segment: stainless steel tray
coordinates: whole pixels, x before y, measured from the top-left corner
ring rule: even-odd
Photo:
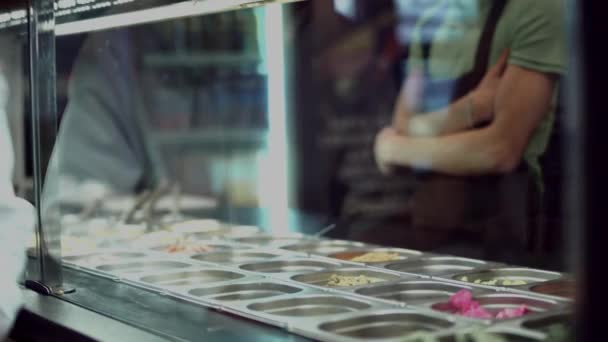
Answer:
[[[405,341],[409,338],[413,339],[417,334],[424,333],[428,336],[440,339],[447,336],[451,336],[458,330],[469,326],[469,324],[447,316],[418,312],[406,309],[387,309],[383,310],[366,310],[353,314],[348,314],[326,320],[317,320],[315,325],[304,324],[292,327],[292,331],[296,331],[305,336],[324,341]]]
[[[374,248],[362,248],[350,249],[334,253],[327,254],[327,257],[360,264],[366,264],[379,267],[389,263],[420,258],[424,255],[422,252],[413,250],[396,248],[383,248],[378,247]],[[397,255],[395,260],[364,261],[351,260],[354,258],[362,256],[369,253],[389,253]]]
[[[358,288],[354,292],[355,294],[368,297],[372,297],[381,300],[396,303],[414,305],[422,303],[448,301],[451,296],[462,289],[470,290],[474,295],[484,293],[484,290],[466,285],[442,282],[431,280],[408,280],[389,283],[374,284]]]
[[[413,274],[418,274],[433,277],[449,277],[449,276],[471,271],[478,271],[498,266],[498,264],[491,263],[480,260],[448,256],[433,256],[435,257],[421,258],[416,260],[390,263],[384,265],[384,268],[395,271]]]
[[[327,285],[332,275],[351,277],[355,277],[362,276],[375,279],[374,284],[408,278],[393,272],[387,272],[379,269],[359,267],[348,267],[324,271],[294,275],[290,277],[291,280],[320,288],[338,290],[355,289],[362,286],[368,285],[371,283],[351,286],[335,286]]]
[[[239,266],[240,269],[248,271],[266,274],[280,274],[278,273],[286,274],[307,273],[320,271],[328,269],[331,269],[342,266],[339,262],[313,259],[293,258],[292,259],[243,264]]]
[[[376,305],[375,303],[354,298],[350,298],[342,295],[320,294],[315,295],[293,296],[289,298],[253,303],[248,305],[247,309],[261,315],[262,314],[279,317],[285,319],[307,317],[318,317],[348,313],[369,309]]]
[[[568,304],[564,302],[550,299],[515,293],[501,292],[496,293],[484,293],[475,295],[474,300],[478,301],[480,305],[490,312],[495,313],[501,310],[509,308],[515,308],[525,304],[530,312],[524,316],[527,320],[538,315],[536,314],[552,311],[560,311],[568,308]],[[416,306],[424,307],[439,311],[450,315],[452,312],[447,300],[441,301],[431,301],[416,304]],[[518,320],[521,318],[514,318],[512,319],[479,319],[486,324],[492,324],[496,322],[503,322],[511,320]]]
[[[336,240],[321,240],[314,242],[306,242],[297,244],[289,245],[280,248],[291,251],[309,254],[324,255],[340,252],[346,251],[350,249],[372,247],[377,247],[375,246],[367,245],[363,243],[350,241]]]
[[[261,279],[257,281],[238,282],[220,286],[208,287],[199,287],[188,289],[186,293],[190,296],[197,298],[203,301],[214,302],[224,304],[231,302],[238,302],[239,306],[244,303],[256,300],[279,297],[304,292],[305,288],[294,284],[274,281],[276,280]]]
[[[529,291],[538,284],[548,284],[551,279],[563,280],[567,278],[558,273],[521,268],[507,268],[497,264],[476,260],[444,256],[433,256],[414,251],[374,247],[355,242],[335,240],[322,240],[290,245],[277,250],[222,240],[206,240],[204,243],[226,245],[226,250],[192,256],[148,251],[113,251],[100,254],[82,255],[66,257],[66,263],[140,287],[278,326],[308,337],[325,341],[358,341],[365,340],[400,341],[414,331],[425,331],[446,341],[457,332],[477,326],[508,336],[530,338],[535,341],[545,336],[534,320],[546,314],[570,310],[570,302],[544,295],[535,295]],[[479,302],[491,310],[527,304],[534,312],[522,318],[500,321],[480,321],[434,310],[454,293],[463,288],[471,290]],[[400,250],[405,260],[400,262],[359,264],[321,256],[344,251],[393,251]],[[482,286],[462,282],[456,277],[476,275],[491,277],[516,277],[533,280],[528,285],[509,288]],[[332,274],[347,276],[363,276],[379,279],[377,283],[344,287],[334,287],[326,285]],[[262,234],[257,234],[259,246],[278,247],[281,243],[274,243]],[[426,274],[414,274],[403,271],[403,264],[418,268]],[[457,267],[453,273],[449,267]]]
[[[206,269],[191,270],[151,275],[147,275],[139,278],[141,282],[152,285],[153,287],[168,288],[172,288],[186,286],[196,286],[228,282],[236,280],[242,280],[246,278],[247,274],[224,269],[214,268],[204,268]]]
[[[225,265],[235,264],[257,262],[275,259],[286,255],[277,252],[262,250],[256,250],[236,251],[231,251],[215,252],[198,254],[191,257],[191,259],[199,261],[217,264],[227,264]]]
[[[460,282],[475,283],[478,279],[482,285],[500,288],[527,289],[530,286],[562,278],[564,277],[561,273],[526,268],[504,267],[484,270],[476,272],[463,273],[451,276],[451,280]],[[504,283],[505,280],[512,281],[522,281],[526,284],[518,285],[509,285]],[[485,282],[497,280],[495,285],[490,284]]]

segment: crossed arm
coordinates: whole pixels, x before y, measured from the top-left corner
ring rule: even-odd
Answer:
[[[549,110],[556,81],[553,75],[530,70],[517,66],[509,65],[502,76],[497,88],[494,103],[494,119],[487,127],[434,137],[413,137],[399,133],[395,128],[385,128],[377,137],[375,149],[376,158],[381,169],[386,170],[392,165],[427,168],[434,171],[454,175],[472,175],[510,172],[519,165],[526,147],[533,133]]]

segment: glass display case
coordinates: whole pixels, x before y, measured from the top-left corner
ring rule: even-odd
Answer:
[[[16,153],[15,185],[37,205],[39,224],[30,245],[26,286],[165,338],[183,340],[286,340],[361,341],[365,340],[518,341],[570,340],[576,294],[576,276],[568,266],[574,258],[568,253],[574,230],[569,224],[578,208],[569,200],[567,175],[580,166],[571,149],[580,138],[564,104],[574,81],[569,69],[570,2],[549,0],[525,1],[309,0],[302,1],[200,0],[34,0],[26,4],[16,1],[0,6],[0,44],[14,47],[0,51],[0,68],[15,91],[9,102]]]

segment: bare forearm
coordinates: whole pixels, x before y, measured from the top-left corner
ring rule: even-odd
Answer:
[[[388,163],[411,167],[424,167],[440,172],[456,175],[462,175],[510,172],[517,167],[534,132],[550,108],[555,82],[554,76],[528,70],[514,66],[510,66],[497,94],[494,111],[495,117],[490,125],[482,129],[467,131],[450,135],[435,137],[412,137],[393,135],[389,137],[390,142],[386,144],[391,150],[387,151]]]
[[[394,150],[389,154],[393,157],[392,164],[401,166],[431,169],[435,171],[452,175],[473,175],[504,172],[510,166],[505,163],[509,149],[499,143],[487,143],[491,141],[497,142],[501,140],[488,137],[493,131],[489,129],[483,129],[453,135],[430,138],[426,137],[411,138],[400,136],[396,136],[392,146]]]
[[[407,128],[408,135],[418,137],[431,137],[451,134],[467,130],[478,124],[488,120],[488,115],[485,111],[482,106],[476,105],[475,95],[471,93],[441,110],[430,113],[418,114],[410,118]]]

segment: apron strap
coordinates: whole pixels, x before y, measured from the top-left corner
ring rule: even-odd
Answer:
[[[452,102],[466,95],[471,91],[476,88],[483,78],[488,68],[493,40],[497,27],[499,21],[509,0],[494,0],[491,8],[482,33],[480,37],[475,58],[473,69],[468,73],[459,79],[454,86],[452,93]]]
[[[465,82],[458,82],[454,88],[454,93],[452,97],[455,100],[465,95],[476,87],[483,78],[488,67],[493,39],[500,19],[509,0],[493,0],[489,15],[484,25],[484,28],[479,40],[473,69],[467,75]],[[432,40],[428,42],[423,42],[422,47],[422,55],[423,59],[425,76],[430,80],[430,68],[429,66],[431,53]],[[436,15],[425,24],[425,28],[432,27],[439,28],[438,19],[441,18],[442,10],[445,6],[441,6],[438,10]]]

